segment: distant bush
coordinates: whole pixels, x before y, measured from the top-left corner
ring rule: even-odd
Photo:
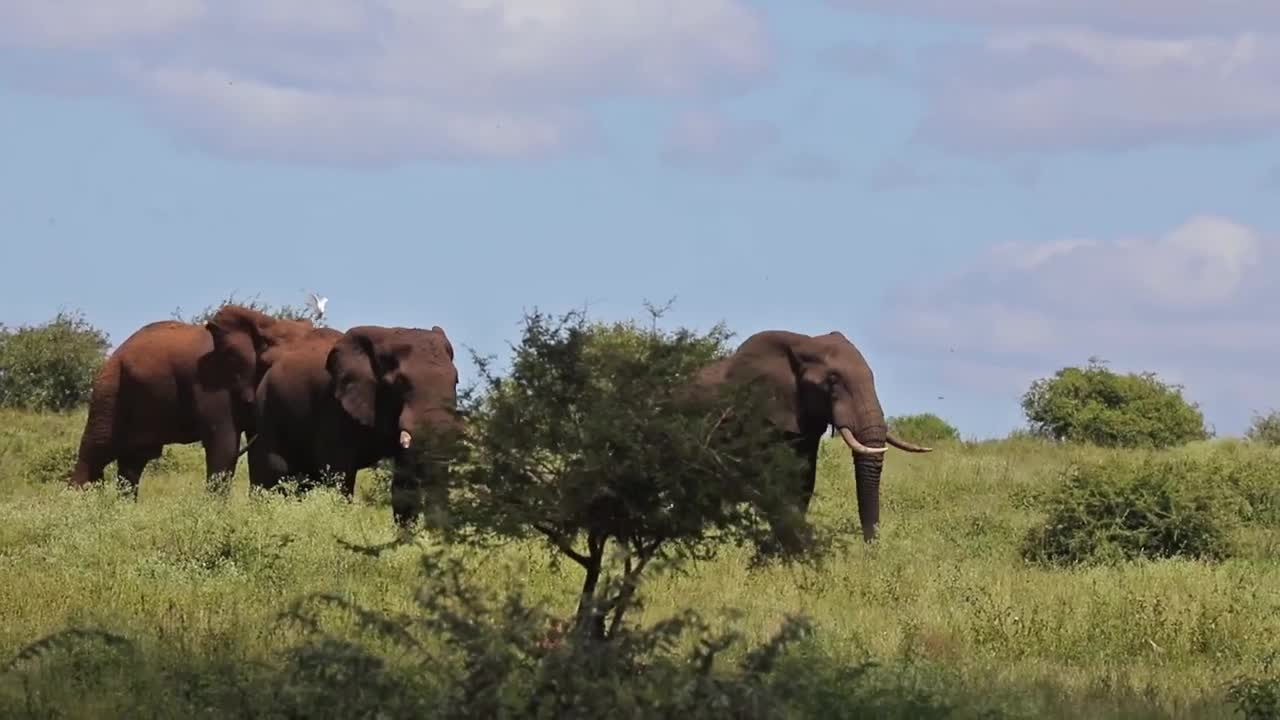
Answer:
[[[1280,446],[1280,411],[1272,411],[1265,415],[1254,414],[1252,423],[1244,435],[1249,441],[1268,446]]]
[[[1024,540],[1023,555],[1028,560],[1056,565],[1181,557],[1211,560],[1224,559],[1234,551],[1231,535],[1240,522],[1241,504],[1227,477],[1232,472],[1231,461],[1220,457],[1118,457],[1068,468],[1061,486],[1044,497],[1048,515],[1042,524],[1030,530]]]
[[[1020,403],[1035,433],[1057,440],[1090,443],[1105,447],[1135,447],[1164,448],[1210,437],[1198,405],[1183,398],[1180,386],[1166,384],[1158,380],[1154,373],[1118,374],[1107,369],[1094,357],[1086,368],[1068,367],[1061,369],[1052,377],[1035,381]]]
[[[888,425],[895,435],[907,441],[919,444],[925,444],[959,440],[959,433],[957,429],[935,414],[928,413],[892,417],[888,418]]]
[[[0,327],[0,406],[28,410],[65,411],[87,404],[94,378],[104,360],[110,344],[107,334],[91,325],[79,315],[59,312],[53,319],[41,325],[20,327],[13,330]]]

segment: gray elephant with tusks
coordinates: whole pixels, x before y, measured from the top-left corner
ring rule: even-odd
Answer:
[[[884,455],[890,445],[908,452],[923,453],[933,450],[901,440],[889,432],[875,388],[872,370],[859,350],[840,331],[816,336],[772,329],[751,335],[728,357],[706,366],[695,381],[698,387],[713,388],[725,383],[761,383],[770,390],[769,422],[779,430],[781,438],[801,457],[805,475],[797,480],[799,510],[806,514],[814,490],[820,441],[828,427],[839,434],[852,453],[859,517],[865,541],[875,539],[879,520],[879,488]]]

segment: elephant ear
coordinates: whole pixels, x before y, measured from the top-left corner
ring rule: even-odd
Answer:
[[[376,419],[376,403],[378,379],[375,369],[374,349],[370,338],[360,333],[349,332],[336,343],[327,356],[326,367],[332,379],[333,394],[348,414],[363,426],[373,427]]]
[[[450,361],[454,361],[455,359],[454,349],[451,342],[448,337],[443,328],[437,325],[432,327],[432,332],[438,333],[443,338],[446,351]]]
[[[800,413],[799,384],[807,363],[812,361],[811,353],[805,349],[805,336],[778,331],[764,331],[748,338],[731,358],[727,374],[732,380],[764,384],[771,394],[769,418],[774,425],[788,432],[800,433],[802,429]]]
[[[257,362],[257,354],[260,350],[261,339],[257,335],[255,326],[249,322],[237,306],[228,305],[222,308],[205,322],[205,328],[210,334],[213,346],[209,367],[217,374],[216,384],[240,386],[242,395],[248,385],[248,391],[252,392],[253,375]]]

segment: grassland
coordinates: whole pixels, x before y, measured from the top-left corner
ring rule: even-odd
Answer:
[[[648,604],[635,620],[642,623],[693,606],[711,615],[730,607],[742,612],[732,623],[749,636],[764,638],[790,613],[807,614],[817,625],[815,644],[825,662],[879,661],[876,683],[894,693],[927,693],[959,705],[963,717],[992,709],[1020,717],[1232,717],[1234,710],[1225,690],[1238,675],[1263,676],[1280,627],[1280,532],[1267,525],[1241,527],[1239,555],[1220,564],[1180,560],[1058,570],[1029,565],[1018,552],[1025,531],[1043,517],[1039,500],[1069,463],[1110,452],[1012,440],[943,447],[931,455],[891,454],[885,471],[882,541],[871,548],[856,542],[822,565],[749,567],[748,553],[730,549],[682,574],[655,576],[645,588]],[[115,670],[103,670],[104,656],[22,658],[0,680],[0,716],[43,717],[55,706],[63,717],[167,716],[163,708],[192,708],[164,687],[165,667],[270,666],[298,632],[275,619],[295,596],[330,590],[375,609],[411,611],[421,552],[409,545],[375,558],[346,550],[337,540],[368,544],[391,538],[390,515],[373,472],[363,472],[354,505],[324,491],[302,499],[249,497],[243,462],[227,501],[205,495],[199,447],[174,447],[144,478],[137,503],[108,490],[69,493],[56,480],[71,456],[84,417],[0,413],[0,664],[31,643],[68,626],[99,628],[134,640],[143,652]],[[466,558],[478,583],[493,588],[523,586],[531,596],[568,613],[576,600],[577,568],[553,565],[543,546],[529,543]],[[813,513],[818,523],[858,532],[847,452],[829,444],[824,450]],[[1229,442],[1210,442],[1176,452],[1273,453]],[[137,708],[139,693],[150,693],[156,704],[150,712]]]

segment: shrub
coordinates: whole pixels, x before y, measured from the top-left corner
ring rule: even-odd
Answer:
[[[1036,380],[1022,399],[1021,405],[1034,432],[1053,439],[1089,443],[1106,447],[1135,447],[1164,448],[1210,437],[1198,405],[1183,399],[1180,386],[1164,384],[1152,373],[1132,373],[1121,375],[1107,369],[1095,358],[1091,358],[1086,369],[1071,367],[1061,368],[1053,377]]]
[[[631,324],[590,324],[577,312],[554,322],[539,314],[529,316],[507,377],[496,376],[488,359],[476,358],[483,386],[480,393],[463,392],[468,420],[467,455],[452,477],[463,490],[450,508],[459,529],[476,539],[542,536],[553,550],[582,566],[584,577],[575,626],[601,639],[618,632],[624,612],[633,604],[639,575],[653,561],[710,556],[716,542],[769,542],[759,517],[768,516],[791,550],[812,546],[812,529],[790,503],[783,483],[773,481],[798,471],[799,458],[775,441],[755,404],[763,399],[754,388],[734,388],[721,397],[699,399],[684,391],[700,367],[726,352],[727,333],[720,326],[703,336],[684,329],[671,333],[640,329]],[[616,578],[607,579],[613,549],[621,551]]]
[[[898,436],[910,442],[921,444],[926,444],[959,440],[959,433],[957,429],[935,414],[929,413],[892,417],[888,419],[889,428]]]
[[[94,378],[105,359],[110,343],[106,333],[94,327],[79,315],[60,312],[51,320],[38,326],[22,326],[13,331],[0,326],[0,406],[28,410],[65,411],[87,404]]]
[[[1250,441],[1269,446],[1280,446],[1280,411],[1274,410],[1265,415],[1254,414],[1252,422],[1244,436]]]
[[[1104,563],[1142,558],[1153,559],[1180,557],[1219,561],[1234,551],[1231,535],[1239,523],[1240,501],[1224,481],[1230,470],[1221,458],[1161,457],[1119,457],[1068,467],[1060,487],[1044,496],[1048,515],[1042,524],[1030,530],[1024,540],[1023,555],[1028,560],[1050,564]]]
[[[1262,672],[1257,674],[1242,674],[1233,679],[1228,685],[1226,691],[1227,698],[1245,720],[1275,720],[1280,717],[1280,677],[1272,668],[1273,657],[1267,657],[1263,664]]]

